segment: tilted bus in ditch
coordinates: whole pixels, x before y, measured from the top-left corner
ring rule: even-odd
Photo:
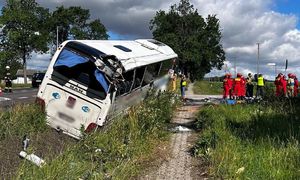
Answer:
[[[152,39],[140,39],[142,40],[128,41],[98,40],[73,40],[67,41],[61,44],[52,59],[37,95],[37,103],[43,105],[47,114],[47,122],[50,126],[71,136],[79,139],[83,128],[87,132],[94,130],[99,126],[103,126],[106,121],[131,106],[139,102],[146,96],[148,89],[153,87],[165,91],[168,80],[168,70],[173,67],[174,58],[178,57],[171,48],[162,43]]]

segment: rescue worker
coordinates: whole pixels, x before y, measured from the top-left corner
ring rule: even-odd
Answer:
[[[226,73],[223,80],[223,99],[228,99],[230,95],[231,83],[230,77],[228,73]]]
[[[246,80],[246,97],[248,97],[252,98],[253,96],[253,89],[254,87],[252,74],[250,73],[248,73],[248,76]]]
[[[287,97],[287,82],[284,75],[282,74],[281,78],[282,92],[284,97]]]
[[[294,97],[294,81],[292,73],[290,73],[288,74],[287,89],[288,93],[288,97]]]
[[[263,81],[265,81],[262,74],[259,74],[257,80],[257,87],[256,98],[262,98],[264,95],[264,88],[265,82]]]
[[[12,92],[12,83],[10,71],[10,67],[8,66],[6,66],[6,73],[4,78],[5,84],[5,92]]]
[[[186,88],[187,84],[185,75],[183,75],[182,74],[180,83],[181,95],[182,101],[185,101],[186,100],[185,93]]]
[[[242,94],[241,87],[241,74],[239,73],[237,73],[237,76],[234,80],[234,93],[235,99],[240,99],[241,97],[241,92]]]
[[[278,98],[279,97],[283,96],[283,88],[281,80],[282,76],[282,73],[279,73],[276,78],[274,82],[276,89],[275,94]]]
[[[175,92],[176,90],[177,76],[177,75],[175,72],[172,77],[172,91]]]
[[[295,82],[294,87],[294,97],[297,97],[298,95],[298,87],[299,83],[298,85],[298,80],[296,76],[296,74],[294,74],[294,84]]]

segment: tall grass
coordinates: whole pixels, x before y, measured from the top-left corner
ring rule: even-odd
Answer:
[[[175,97],[169,93],[164,93],[157,96],[151,95],[138,106],[131,108],[126,116],[115,120],[109,127],[101,130],[92,134],[87,135],[74,146],[70,146],[68,150],[51,161],[46,159],[47,164],[41,168],[36,167],[26,162],[19,168],[17,179],[101,179],[113,178],[114,179],[128,179],[136,175],[141,170],[140,159],[147,157],[158,143],[167,139],[168,134],[165,130],[166,123],[171,120],[172,113],[176,103],[170,102]]]
[[[17,105],[7,110],[2,110],[0,113],[0,141],[10,136],[22,136],[26,134],[28,135],[31,133],[41,132],[45,130],[46,130],[46,125],[45,114],[41,109],[39,106],[33,105]]]
[[[210,163],[210,174],[217,178],[232,179],[300,179],[300,153],[299,149],[300,131],[300,126],[299,115],[300,109],[298,100],[289,100],[279,101],[273,100],[272,102],[268,101],[261,104],[244,105],[228,106],[224,105],[218,106],[208,106],[202,109],[198,116],[197,126],[204,130],[194,149],[194,153],[207,159]]]

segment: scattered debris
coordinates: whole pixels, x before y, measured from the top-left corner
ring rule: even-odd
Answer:
[[[236,174],[241,174],[243,171],[244,173],[245,167],[242,167],[240,168],[236,171]]]
[[[34,154],[28,154],[24,151],[22,151],[19,153],[20,157],[24,158],[30,161],[34,164],[38,166],[38,167],[42,167],[45,163],[45,161],[36,155]]]
[[[30,139],[26,136],[28,135],[24,135],[22,143],[23,145],[23,150],[26,151],[29,145],[29,143]]]
[[[188,132],[192,131],[192,130],[183,126],[176,126],[176,127],[171,129],[172,132]]]

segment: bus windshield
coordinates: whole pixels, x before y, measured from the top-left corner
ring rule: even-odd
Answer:
[[[93,92],[98,96],[102,97],[102,99],[105,98],[107,93],[109,89],[109,84],[102,72],[97,69],[95,65],[91,60],[90,57],[80,52],[78,52],[72,49],[66,48],[62,50],[55,63],[53,69],[60,74],[69,80],[70,79],[71,79],[83,85],[87,86],[89,92],[90,89],[92,93]]]

